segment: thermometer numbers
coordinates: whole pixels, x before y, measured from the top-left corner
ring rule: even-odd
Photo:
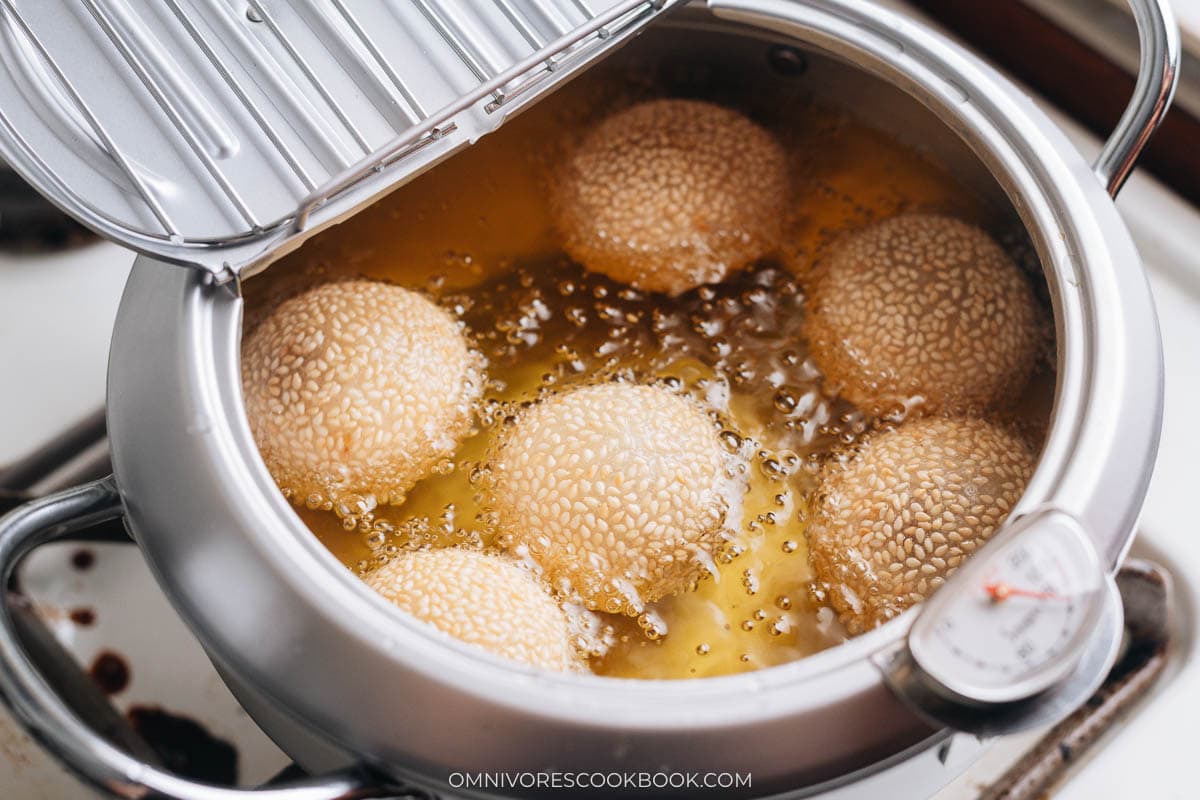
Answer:
[[[1078,630],[1075,601],[1013,596],[998,602],[982,590],[974,603],[943,619],[936,628],[936,637],[947,653],[976,673],[976,680],[990,682],[994,676],[1003,676],[1004,680],[1021,678],[1028,672],[1057,657]],[[1044,583],[1038,583],[1038,592],[1053,591]]]

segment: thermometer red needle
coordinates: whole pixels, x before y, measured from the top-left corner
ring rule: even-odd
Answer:
[[[984,589],[995,603],[1001,602],[1011,597],[1024,597],[1038,599],[1061,599],[1060,595],[1050,592],[1041,592],[1013,587],[1004,582],[994,582],[984,585]]]

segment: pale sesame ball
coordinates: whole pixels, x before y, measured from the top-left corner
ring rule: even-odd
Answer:
[[[786,154],[771,134],[738,112],[705,102],[670,99],[646,102],[618,112],[601,122],[568,158],[555,183],[553,210],[566,252],[586,268],[641,289],[675,295],[703,284],[714,282],[779,248],[788,198]]]
[[[470,348],[457,319],[418,293],[386,283],[357,280],[322,284],[282,303],[249,334],[242,348],[242,377],[246,408],[252,432],[274,480],[299,503],[315,495],[332,501],[353,495],[368,498],[367,505],[402,501],[404,492],[449,455],[470,426],[474,402],[482,389],[478,356]]]
[[[1040,317],[1033,291],[1021,270],[984,231],[946,216],[911,214],[893,218],[851,235],[835,246],[825,263],[819,267],[812,287],[805,328],[812,356],[833,389],[868,413],[881,413],[909,403],[919,397],[922,412],[978,410],[1020,390],[1035,364],[1040,336]]]
[[[524,411],[503,435],[490,462],[489,499],[504,545],[537,561],[554,587],[577,595],[591,609],[638,614],[645,604],[677,591],[695,577],[723,537],[723,524],[731,508],[740,503],[740,490],[713,421],[695,403],[658,386],[608,382],[551,395]]]
[[[572,645],[570,625],[565,614],[530,571],[505,557],[458,548],[409,552],[393,558],[366,576],[366,583],[387,600],[413,616],[466,643],[481,647],[495,655],[545,669],[564,671],[578,669],[581,663]]]
[[[1004,429],[981,419],[929,417],[904,423],[893,430],[869,435],[849,460],[832,462],[823,469],[817,495],[818,508],[808,530],[810,558],[818,579],[848,630],[855,634],[875,627],[930,596],[961,563],[993,534],[1022,495],[1036,462],[1025,442]]]

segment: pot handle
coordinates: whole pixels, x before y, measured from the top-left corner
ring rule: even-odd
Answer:
[[[27,654],[18,637],[9,591],[0,591],[0,694],[24,729],[89,784],[114,797],[135,800],[158,798],[165,800],[355,800],[420,797],[362,769],[352,769],[270,788],[254,789],[223,788],[194,782],[135,759],[97,734],[54,691]],[[124,507],[112,475],[29,503],[0,518],[0,589],[10,586],[17,565],[32,549],[101,522],[120,518]]]
[[[1172,101],[1177,86],[1181,54],[1180,35],[1169,0],[1128,0],[1137,24],[1140,51],[1138,75],[1133,95],[1123,115],[1093,165],[1093,170],[1114,199],[1125,183],[1143,149],[1160,124]]]

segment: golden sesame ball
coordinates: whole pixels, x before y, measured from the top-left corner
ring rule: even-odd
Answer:
[[[1019,390],[1034,367],[1039,342],[1040,316],[1031,287],[1020,269],[989,236],[975,227],[945,216],[911,214],[892,218],[849,236],[838,244],[818,271],[812,287],[805,328],[812,356],[830,384],[847,399],[870,413],[883,413],[919,398],[924,412],[979,410]]]
[[[994,533],[1023,493],[1036,462],[1025,442],[1001,427],[979,419],[930,417],[906,422],[895,429],[868,436],[848,460],[831,462],[823,469],[817,495],[819,505],[808,529],[810,558],[818,579],[850,633],[859,633],[884,622],[931,595],[962,562]]]
[[[369,498],[367,505],[402,501],[404,492],[450,454],[470,426],[474,403],[482,389],[478,355],[470,349],[460,324],[447,312],[415,292],[386,283],[360,280],[322,284],[282,303],[248,335],[242,350],[242,380],[247,413],[254,437],[276,482],[299,503],[317,495],[333,502],[352,495]]]
[[[723,536],[723,524],[730,509],[740,502],[740,487],[729,471],[731,458],[722,447],[713,421],[694,403],[661,387],[621,383],[608,383],[571,390],[545,398],[522,413],[503,434],[490,462],[489,497],[503,545],[537,561],[556,589],[578,595],[590,609],[639,614],[645,604],[677,591],[695,577]]]
[[[505,557],[458,548],[413,551],[393,558],[366,576],[365,582],[380,595],[404,611],[450,635],[502,657],[551,670],[576,670],[581,664],[572,645],[570,625],[564,612],[529,571]]]
[[[787,163],[784,151],[772,135],[740,113],[706,102],[670,99],[645,102],[612,115],[593,130],[567,160],[555,184],[553,210],[566,252],[583,266],[640,289],[674,295],[717,280],[778,249],[788,197]]]

